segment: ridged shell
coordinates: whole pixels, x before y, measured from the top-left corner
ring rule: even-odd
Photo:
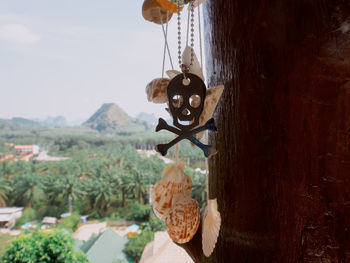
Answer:
[[[170,20],[173,14],[159,4],[157,0],[145,0],[142,7],[142,14],[145,20],[156,23],[157,24],[163,24]]]
[[[207,201],[209,202],[205,210],[202,228],[202,246],[203,252],[206,257],[209,257],[212,253],[216,245],[216,244],[219,234],[221,223],[221,217],[219,211],[218,213],[217,200],[215,199]]]
[[[200,209],[197,201],[186,195],[180,194],[180,198],[175,198],[174,204],[172,208],[166,218],[165,222],[168,234],[174,242],[181,244],[189,242],[193,237],[197,231],[200,223]]]
[[[187,196],[191,196],[192,186],[192,180],[188,175],[184,173],[184,164],[182,164],[169,166],[164,168],[163,172],[162,179],[156,183],[152,192],[152,201],[153,209],[157,217],[162,220],[165,220],[165,218],[174,204],[173,199],[174,195],[181,193],[183,193]]]
[[[167,96],[167,87],[170,81],[170,79],[164,78],[158,78],[153,80],[146,86],[146,90],[147,98],[149,102],[160,103],[165,103],[168,101]]]

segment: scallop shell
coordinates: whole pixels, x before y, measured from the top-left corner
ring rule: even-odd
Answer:
[[[200,64],[196,55],[197,54],[192,54],[194,55],[193,58],[192,65],[190,67],[189,72],[198,76],[204,81],[204,76]],[[191,63],[191,47],[187,45],[183,53],[182,58],[183,64],[188,65],[190,65]]]
[[[159,4],[157,0],[145,0],[142,7],[142,14],[145,20],[156,23],[157,24],[163,24],[168,22],[171,18],[173,14]]]
[[[217,201],[218,200],[214,199],[212,200],[208,200],[208,204],[205,210],[202,228],[202,246],[203,252],[206,257],[209,257],[212,253],[216,245],[219,234],[221,223],[221,217],[219,212],[218,211]]]
[[[159,219],[164,220],[167,215],[172,207],[174,203],[173,199],[174,195],[181,193],[185,194],[187,196],[191,196],[192,186],[192,180],[188,175],[184,173],[184,164],[179,164],[170,166],[164,168],[163,173],[162,179],[156,183],[152,192],[152,199],[153,209],[156,215]]]
[[[200,209],[197,201],[188,196],[182,194],[178,194],[174,199],[174,204],[172,208],[166,217],[165,222],[168,233],[172,240],[177,243],[182,244],[190,241],[193,237],[197,231],[200,223]]]
[[[146,90],[147,98],[149,102],[160,103],[165,103],[168,101],[167,96],[167,87],[170,81],[170,79],[164,78],[157,78],[153,80],[146,86]]]

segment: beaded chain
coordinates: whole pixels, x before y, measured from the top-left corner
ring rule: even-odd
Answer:
[[[192,66],[194,58],[194,0],[190,0],[191,20],[191,24],[190,22],[191,30],[191,39],[190,37],[191,45],[190,43],[191,49],[191,58],[190,65],[186,65],[182,63],[182,57],[181,55],[182,51],[181,44],[181,17],[180,0],[177,0],[177,14],[178,34],[178,59],[179,65],[183,73],[188,73],[190,68],[190,66]]]

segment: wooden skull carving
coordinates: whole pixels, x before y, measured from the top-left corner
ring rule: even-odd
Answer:
[[[203,110],[206,93],[206,87],[204,83],[201,78],[196,75],[190,73],[186,73],[186,78],[190,80],[188,85],[183,84],[184,75],[180,74],[173,78],[170,82],[167,88],[167,95],[169,104],[169,108],[173,119],[173,125],[177,127],[181,130],[190,130],[195,127],[199,125],[199,119],[201,114]],[[188,125],[180,123],[179,121],[188,122]]]

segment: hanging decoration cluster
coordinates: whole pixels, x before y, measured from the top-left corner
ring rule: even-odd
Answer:
[[[167,104],[167,109],[173,120],[173,127],[160,117],[155,131],[166,130],[175,134],[175,138],[166,144],[158,144],[155,149],[165,157],[170,147],[175,146],[176,157],[175,164],[167,167],[163,171],[162,178],[155,186],[152,192],[152,203],[154,212],[160,219],[165,221],[166,227],[169,235],[173,241],[182,244],[190,241],[197,231],[200,224],[200,209],[196,200],[192,199],[192,180],[184,171],[186,166],[179,160],[179,142],[185,139],[189,140],[193,146],[199,147],[207,158],[216,153],[216,148],[208,143],[207,134],[204,144],[202,140],[207,131],[217,131],[214,120],[212,116],[224,89],[223,85],[218,86],[207,89],[205,84],[202,68],[202,49],[200,19],[200,5],[206,0],[144,0],[142,8],[142,15],[148,21],[161,25],[164,38],[164,45],[162,67],[162,76],[151,81],[146,87],[146,92],[148,101],[161,104]],[[208,177],[208,166],[207,169],[207,204],[202,221],[202,244],[204,256],[210,256],[214,249],[219,235],[221,220],[216,199],[209,200]],[[174,14],[177,14],[178,60],[180,71],[174,69],[168,41],[168,23]],[[181,42],[181,13],[186,5],[188,5],[188,13],[186,46],[182,52]],[[194,10],[198,8],[198,24],[200,44],[200,63],[194,51]],[[166,52],[167,52],[172,69],[167,71],[168,78],[164,78]]]

